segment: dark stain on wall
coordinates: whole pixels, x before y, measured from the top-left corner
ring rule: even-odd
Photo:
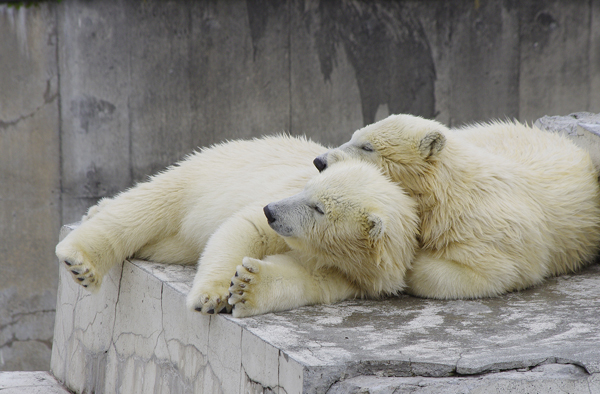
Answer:
[[[410,113],[427,117],[435,117],[434,84],[436,76],[431,50],[421,23],[404,3],[380,0],[370,1],[320,0],[317,4],[313,2],[289,0],[294,7],[287,7],[288,12],[295,8],[295,15],[300,15],[305,27],[311,34],[318,52],[321,72],[325,81],[329,81],[339,55],[338,48],[343,47],[354,69],[361,97],[362,111],[364,124],[372,123],[380,105],[388,104],[389,113]],[[255,57],[258,42],[263,38],[269,17],[285,12],[286,1],[246,0]],[[291,31],[283,34],[295,34]]]
[[[97,130],[103,123],[112,118],[112,116],[116,108],[112,103],[88,95],[84,95],[74,99],[71,103],[71,112],[74,119],[78,119],[81,130],[86,133]]]
[[[268,21],[270,17],[280,17],[283,12],[287,13],[287,11],[283,9],[287,2],[287,0],[246,0],[246,3],[249,20],[250,31],[253,48],[253,57],[256,59],[258,48],[258,44],[263,37],[264,37]],[[281,32],[281,34],[289,34],[289,32]]]
[[[355,70],[361,98],[364,125],[372,123],[379,106],[387,103],[390,113],[409,113],[430,117],[434,117],[434,92],[435,70],[431,51],[421,24],[404,4],[399,2],[375,1],[350,2],[341,0],[327,1],[323,0],[316,11],[319,15],[315,38],[323,75],[326,80],[330,76],[336,56],[336,48],[341,44]]]

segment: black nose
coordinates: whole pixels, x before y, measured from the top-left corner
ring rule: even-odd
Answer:
[[[276,219],[275,218],[272,214],[271,210],[270,210],[268,205],[263,208],[263,210],[265,215],[267,219],[269,224],[273,223]]]
[[[321,172],[327,168],[327,163],[326,158],[322,156],[318,156],[318,157],[314,159],[313,163],[317,169]]]

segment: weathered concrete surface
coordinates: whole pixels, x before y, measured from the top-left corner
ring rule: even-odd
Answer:
[[[397,378],[393,377],[363,376],[353,378],[334,384],[327,393],[332,394],[392,394],[396,393],[429,394],[439,393],[450,394],[478,393],[495,394],[510,393],[515,394],[524,393],[566,393],[579,394],[600,392],[600,378],[596,376],[590,376],[578,366],[559,364],[547,364],[527,370],[521,370],[480,375],[472,377],[438,378],[417,377]]]
[[[59,80],[56,59],[56,27],[53,8],[44,4],[21,13],[0,4],[0,186],[0,306],[0,370],[47,370],[51,353],[52,332],[58,276],[54,266],[55,257],[53,251],[60,226],[60,175],[58,165],[60,150],[58,105]]]
[[[3,394],[69,394],[69,391],[62,386],[50,373],[46,372],[0,372],[0,392]]]
[[[578,146],[588,151],[597,169],[600,171],[600,114],[595,114],[587,112],[579,112],[564,116],[545,116],[537,120],[534,125],[542,129],[559,133],[568,137]]]
[[[548,113],[558,114],[597,109],[600,89],[592,89],[600,71],[596,61],[600,35],[592,28],[600,18],[600,8],[588,2],[549,1],[453,2],[317,1],[292,0],[270,1],[150,1],[138,2],[111,0],[99,2],[68,0],[56,5],[59,67],[65,78],[61,78],[62,158],[62,223],[76,222],[88,206],[177,161],[198,146],[206,146],[226,139],[249,138],[280,132],[302,133],[322,143],[337,145],[348,139],[352,131],[392,113],[404,112],[436,118],[452,126],[495,118],[514,118],[530,122]]]
[[[467,301],[439,301],[419,299],[406,296],[382,301],[351,301],[332,306],[319,306],[281,313],[270,318],[258,317],[239,321],[243,327],[281,349],[291,357],[305,365],[314,366],[321,385],[328,380],[332,383],[344,376],[369,374],[384,376],[432,376],[471,375],[506,370],[514,370],[555,363],[577,365],[596,379],[600,370],[600,319],[594,310],[600,305],[600,266],[594,265],[581,273],[552,279],[541,287],[491,299]]]
[[[132,260],[112,269],[99,294],[92,295],[73,282],[66,269],[61,272],[51,372],[75,392],[100,391],[111,393],[177,393],[235,393],[247,390],[270,390],[283,393],[329,393],[358,392],[366,388],[374,392],[390,392],[397,388],[435,392],[443,388],[457,392],[512,389],[516,394],[534,389],[549,393],[555,388],[574,393],[598,393],[600,386],[600,265],[595,264],[576,274],[552,278],[539,287],[490,299],[450,301],[428,300],[405,296],[376,301],[353,300],[333,305],[321,305],[243,319],[235,319],[227,315],[205,316],[185,310],[185,297],[190,288],[195,268],[182,266],[171,266]]]

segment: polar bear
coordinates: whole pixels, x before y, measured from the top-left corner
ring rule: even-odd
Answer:
[[[269,256],[261,260],[245,257],[231,282],[229,302],[233,307],[233,317],[240,317],[288,309],[316,303],[331,303],[351,298],[375,298],[399,293],[405,286],[405,275],[410,266],[417,247],[418,219],[416,212],[416,202],[371,163],[348,161],[334,165],[330,170],[310,180],[303,191],[291,197],[267,205],[264,209],[269,225],[290,245],[290,251],[284,254]]]
[[[421,222],[419,251],[407,276],[408,292],[419,296],[443,299],[495,296],[510,291],[523,289],[539,283],[546,277],[574,271],[593,260],[600,244],[600,192],[596,172],[588,154],[564,137],[514,122],[494,122],[450,130],[438,122],[408,115],[393,115],[385,119],[356,131],[350,141],[317,157],[314,163],[320,171],[347,157],[358,158],[375,163],[417,200]]]
[[[275,136],[249,141],[232,141],[194,153],[178,164],[111,199],[105,199],[90,209],[79,227],[66,236],[56,247],[56,255],[67,267],[76,282],[93,291],[101,285],[102,278],[112,266],[131,256],[169,264],[192,264],[198,262],[198,267],[187,302],[189,308],[207,314],[230,311],[232,307],[228,302],[231,281],[238,265],[245,261],[248,267],[259,267],[262,284],[270,277],[269,263],[282,260],[292,267],[318,271],[321,276],[311,283],[324,283],[328,272],[337,270],[349,282],[342,295],[369,295],[393,293],[404,286],[404,267],[410,265],[416,234],[414,202],[398,187],[373,168],[358,170],[370,179],[353,179],[354,184],[367,188],[378,180],[383,192],[401,208],[387,215],[386,207],[380,207],[370,200],[356,206],[350,204],[354,199],[345,195],[351,191],[328,176],[320,176],[310,161],[327,150],[322,146],[302,138]],[[310,235],[282,237],[263,212],[263,207],[270,202],[297,194],[316,175],[323,181],[314,180],[312,184],[327,187],[331,194],[320,193],[315,185],[310,196],[331,223],[315,222],[310,225],[322,225],[318,239],[334,243],[306,246]],[[239,286],[231,289],[237,300],[237,315],[246,315],[284,306],[297,301],[260,303],[256,289],[261,288],[256,277],[242,297],[239,293]],[[358,264],[358,260],[347,255],[366,242],[372,249],[361,250],[364,255],[373,254],[363,270],[346,266],[346,261],[338,268],[329,267],[336,256]],[[348,201],[348,208],[361,208],[369,221],[349,223],[342,214],[331,207],[332,201]],[[350,238],[359,226],[371,229],[367,236],[360,234],[363,238]],[[341,295],[329,294],[324,289],[323,302],[338,300]],[[273,218],[284,214],[276,203],[270,211]],[[397,275],[390,275],[388,264],[394,264],[399,263]],[[317,295],[309,294],[303,302],[320,302]],[[385,278],[378,276],[369,263],[384,271]],[[362,288],[369,279],[374,287],[368,291]],[[290,247],[295,241],[304,247],[292,251]],[[399,230],[396,222],[406,224],[405,234]],[[366,269],[365,279],[354,276]],[[298,224],[289,220],[288,228],[297,228]],[[348,173],[356,164],[342,167]],[[355,190],[355,197],[363,196],[362,190]],[[390,218],[398,215],[407,219],[402,221]],[[358,220],[359,212],[352,212],[354,218]],[[388,228],[398,232],[389,236]],[[341,233],[329,233],[336,227]],[[341,187],[334,191],[334,183]]]

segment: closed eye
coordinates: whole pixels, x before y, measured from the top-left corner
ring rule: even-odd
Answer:
[[[321,215],[324,215],[324,211],[318,206],[317,205],[313,206],[313,209],[318,213]]]
[[[361,149],[364,151],[369,152],[373,152],[374,150],[373,146],[370,144],[368,143],[363,145],[362,144]]]

